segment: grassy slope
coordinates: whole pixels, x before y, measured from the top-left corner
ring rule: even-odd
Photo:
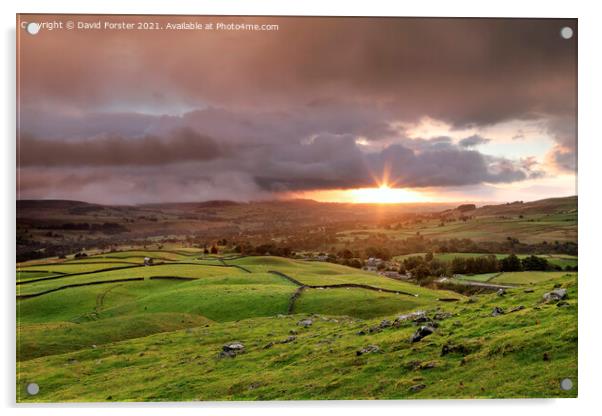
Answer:
[[[121,262],[101,261],[97,262],[67,263],[45,264],[20,268],[17,271],[26,272],[37,272],[44,271],[64,273],[72,274],[79,273],[83,273],[106,269],[117,267],[126,267],[132,264]]]
[[[513,284],[533,284],[548,281],[565,275],[572,276],[576,276],[578,273],[554,272],[544,272],[531,271],[527,272],[505,272],[496,277],[491,280],[492,283]]]
[[[559,381],[566,376],[577,382],[577,287],[575,276],[561,276],[534,286],[534,293],[525,293],[520,289],[509,290],[507,296],[481,295],[472,303],[443,304],[442,309],[454,313],[453,317],[441,321],[436,333],[415,344],[409,344],[408,339],[416,328],[410,323],[365,336],[357,335],[357,331],[379,323],[380,319],[368,321],[341,317],[334,319],[314,316],[314,325],[304,330],[295,323],[306,315],[257,318],[159,334],[72,352],[19,362],[18,392],[20,401],[190,400],[323,399],[525,397],[576,397],[576,388],[566,393],[558,388]],[[569,307],[541,304],[541,296],[557,283],[569,290]],[[222,344],[235,340],[245,343],[246,352],[233,359],[217,359]],[[465,345],[467,352],[441,355],[442,346],[449,343]],[[33,380],[41,386],[40,394],[32,398],[23,393],[25,384]],[[525,309],[491,318],[491,309],[497,305],[507,310],[521,304]],[[291,330],[299,331],[295,342],[264,348],[267,343],[285,339]],[[378,345],[382,352],[356,356],[356,351],[370,344]],[[413,393],[409,387],[421,384],[426,387]]]
[[[18,322],[21,340],[19,356],[23,358],[74,350],[82,345],[101,344],[109,341],[122,340],[180,327],[190,327],[186,318],[182,325],[168,321],[178,314],[221,322],[287,313],[290,299],[297,286],[286,279],[265,271],[273,269],[284,270],[296,275],[301,270],[309,279],[324,274],[328,278],[318,283],[364,283],[379,287],[391,287],[419,294],[419,298],[403,295],[395,295],[360,289],[336,289],[325,291],[312,290],[305,293],[296,309],[312,312],[342,313],[360,317],[370,317],[408,310],[420,305],[432,305],[439,296],[450,297],[446,292],[437,292],[337,265],[313,262],[298,262],[275,257],[237,259],[254,271],[249,273],[234,267],[192,265],[175,263],[150,267],[139,267],[81,275],[70,276],[18,286],[19,294],[36,293],[70,284],[139,277],[166,276],[195,277],[194,281],[146,279],[142,281],[122,282],[68,288],[18,301]],[[130,331],[130,319],[140,322],[144,315],[150,322],[145,330]],[[115,334],[108,338],[103,329],[109,330],[111,324],[115,326]],[[98,332],[98,337],[94,340],[94,332]]]
[[[378,288],[403,291],[434,299],[438,297],[458,297],[449,293],[437,292],[408,283],[380,276],[376,274],[332,263],[305,261],[273,257],[247,257],[239,259],[227,261],[228,264],[235,264],[243,266],[255,272],[262,271],[276,270],[282,272],[307,285],[328,285],[349,283],[369,285]]]
[[[396,313],[400,313],[433,306],[435,302],[434,297],[414,297],[387,293],[383,293],[353,288],[343,289],[306,289],[295,305],[295,313],[316,313],[328,315],[347,315],[366,319]],[[453,297],[462,298],[457,293]]]
[[[106,271],[97,273],[69,276],[57,279],[35,282],[19,286],[17,291],[19,295],[38,293],[55,288],[71,284],[86,283],[90,282],[132,278],[146,278],[154,276],[170,276],[196,278],[203,278],[211,276],[226,276],[243,274],[243,272],[235,268],[217,267],[191,264],[182,264],[174,263],[147,267],[143,266],[117,270]]]
[[[577,241],[577,212],[569,213],[533,214],[524,215],[524,218],[501,218],[495,215],[481,216],[466,222],[459,221],[447,223],[443,226],[439,226],[439,220],[433,220],[411,226],[398,230],[380,228],[347,230],[337,234],[344,240],[353,236],[359,236],[377,233],[386,234],[389,238],[402,239],[414,236],[417,232],[426,237],[436,239],[446,239],[451,237],[458,238],[468,238],[478,241],[503,241],[509,236],[516,238],[525,243],[539,243],[545,241],[551,242],[556,241]]]

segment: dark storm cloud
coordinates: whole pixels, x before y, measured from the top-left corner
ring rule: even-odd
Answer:
[[[556,141],[556,145],[549,154],[549,156],[555,166],[561,170],[569,172],[575,172],[577,168],[577,142],[575,138],[577,137],[577,128],[575,118],[571,116],[560,116],[551,119],[547,125],[548,131]]]
[[[189,129],[181,129],[176,131],[168,138],[161,138],[150,136],[133,139],[127,139],[123,137],[104,137],[78,141],[42,140],[25,135],[19,139],[19,165],[24,166],[93,166],[148,165],[161,165],[178,162],[198,160],[199,161],[210,160],[220,156],[222,151],[218,145],[210,138],[201,135]]]
[[[353,102],[395,112],[402,120],[428,115],[459,126],[488,124],[513,118],[528,118],[543,114],[573,114],[575,110],[576,64],[576,37],[566,41],[559,36],[560,28],[567,25],[576,27],[576,20],[536,19],[275,18],[256,17],[227,19],[280,24],[278,32],[164,32],[82,32],[56,31],[40,37],[23,37],[20,58],[23,104],[57,102],[70,107],[89,109],[109,108],[117,104],[161,108],[175,102],[195,108],[207,102],[220,106],[240,106],[279,109],[297,106],[335,107],[340,103]],[[158,21],[188,20],[184,18],[157,17]],[[70,52],[66,57],[63,51],[67,44]]]
[[[20,187],[25,195],[34,194],[44,188],[52,191],[49,195],[63,195],[62,192],[87,195],[102,184],[112,187],[113,192],[107,198],[121,201],[120,193],[126,193],[132,202],[148,202],[160,196],[172,200],[192,200],[210,190],[210,194],[237,200],[246,200],[281,192],[374,187],[386,172],[393,186],[405,187],[462,186],[486,183],[514,182],[533,177],[536,166],[532,163],[515,162],[507,159],[488,156],[455,144],[447,137],[428,139],[404,139],[403,143],[386,146],[380,151],[366,152],[356,142],[354,135],[321,134],[302,142],[278,142],[270,143],[252,142],[223,151],[205,136],[186,130],[179,130],[169,140],[157,137],[131,138],[105,138],[92,141],[54,141],[25,138],[20,144],[22,181]],[[165,143],[172,143],[172,147],[166,149]]]
[[[460,146],[468,148],[477,146],[483,144],[485,144],[491,141],[491,139],[484,138],[478,135],[472,135],[472,136],[464,138],[459,141]]]
[[[460,186],[521,181],[539,175],[536,165],[482,154],[474,148],[488,140],[478,136],[469,137],[456,144],[450,137],[408,138],[394,123],[414,123],[427,116],[458,128],[489,125],[509,120],[542,120],[557,144],[548,157],[560,169],[575,169],[576,38],[567,41],[558,36],[561,26],[576,26],[576,20],[537,19],[255,18],[219,18],[226,21],[279,24],[278,32],[88,31],[84,32],[56,31],[19,37],[20,117],[20,151],[21,177],[32,195],[78,195],[66,182],[78,187],[83,196],[97,189],[111,196],[118,189],[132,201],[195,199],[207,189],[223,198],[244,199],[255,193],[369,186],[388,168],[400,187]],[[160,22],[190,21],[190,17],[152,17]],[[105,18],[128,21],[138,17]],[[359,139],[375,147],[356,145]]]

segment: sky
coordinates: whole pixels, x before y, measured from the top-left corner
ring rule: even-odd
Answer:
[[[18,195],[19,199],[65,199],[117,204],[219,200],[245,201],[288,198],[307,198],[331,202],[423,202],[532,200],[576,194],[577,22],[571,19],[458,19],[281,17],[89,16],[20,15],[20,22],[153,22],[162,27],[178,23],[215,24],[212,30],[174,30],[42,29],[35,36],[18,29],[18,127],[17,131]],[[277,25],[275,30],[216,30],[217,23]],[[566,40],[559,34],[568,25],[576,35]]]

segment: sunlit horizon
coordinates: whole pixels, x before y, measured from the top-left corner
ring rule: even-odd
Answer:
[[[306,192],[301,194],[295,194],[295,197],[306,199],[311,199],[320,202],[353,203],[362,204],[385,204],[443,202],[430,195],[421,192],[402,188],[391,187],[387,184],[382,184],[378,186],[352,189],[330,190],[323,190]]]

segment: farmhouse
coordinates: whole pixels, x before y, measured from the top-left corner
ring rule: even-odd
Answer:
[[[385,263],[382,259],[378,258],[370,257],[366,262],[363,268],[361,269],[368,271],[376,272],[380,268],[382,268],[385,264]]]

